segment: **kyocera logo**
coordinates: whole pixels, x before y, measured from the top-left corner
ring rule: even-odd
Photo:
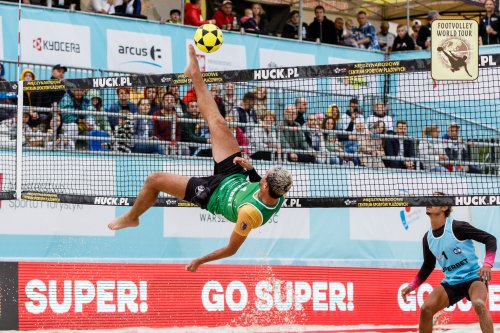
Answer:
[[[80,53],[80,44],[78,43],[62,41],[56,41],[43,39],[40,37],[38,37],[33,40],[32,44],[33,48],[39,51],[45,51],[43,50],[50,51],[60,52],[73,53]]]
[[[28,300],[24,304],[27,311],[33,314],[39,314],[50,311],[56,314],[71,313],[81,313],[85,311],[94,311],[98,313],[112,313],[117,312],[144,313],[148,311],[147,294],[147,281],[139,281],[138,283],[131,281],[116,281],[110,280],[93,282],[86,280],[67,280],[61,281],[53,280],[49,280],[48,283],[40,280],[31,280],[26,284],[25,291],[25,295]]]

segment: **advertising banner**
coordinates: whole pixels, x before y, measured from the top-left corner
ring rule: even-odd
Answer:
[[[90,27],[81,25],[58,23],[27,19],[22,19],[21,22],[21,61],[26,62],[49,64],[60,64],[68,66],[88,68],[92,67],[91,58]]]
[[[357,325],[361,324],[382,325],[415,325],[418,321],[420,307],[427,296],[442,278],[442,274],[436,270],[427,281],[404,301],[399,294],[418,271],[414,269],[371,269],[324,267],[264,266],[245,266],[207,265],[200,267],[197,273],[186,272],[183,265],[72,264],[19,263],[19,330],[46,329],[84,329],[129,327],[236,326],[295,324],[312,325]],[[476,322],[477,317],[469,302],[464,300],[444,311],[441,317],[451,324]],[[500,320],[500,285],[490,283],[488,308],[495,323]]]

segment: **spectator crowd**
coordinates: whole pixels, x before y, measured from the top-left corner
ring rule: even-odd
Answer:
[[[304,96],[296,96],[293,103],[281,106],[268,96],[272,89],[263,85],[253,86],[228,82],[222,85],[212,83],[209,88],[221,114],[225,117],[244,154],[252,159],[265,160],[283,159],[291,163],[315,163],[345,166],[375,168],[393,168],[409,170],[423,170],[431,172],[480,172],[479,168],[472,165],[467,143],[460,137],[460,124],[449,122],[445,135],[440,135],[438,125],[428,124],[423,130],[421,139],[408,136],[408,128],[418,124],[411,124],[405,119],[393,119],[386,103],[380,101],[364,106],[372,111],[368,115],[356,97],[350,99],[346,110],[342,110],[337,103],[310,107],[311,100]],[[67,90],[25,92],[23,97],[24,109],[22,122],[24,146],[57,150],[110,152],[211,157],[210,132],[205,121],[201,118],[195,92],[191,87],[171,84],[167,86],[130,87],[97,89],[71,88]],[[15,108],[0,107],[0,146],[15,147],[17,118]],[[57,65],[52,68],[52,79],[63,79],[66,71],[65,66]],[[35,73],[28,68],[22,72],[21,79],[27,81],[36,80]],[[1,105],[15,104],[16,100],[3,97]]]

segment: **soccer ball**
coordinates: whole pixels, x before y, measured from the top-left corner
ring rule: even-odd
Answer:
[[[194,41],[197,47],[202,51],[207,53],[211,53],[217,51],[223,43],[223,37],[222,32],[216,25],[210,24],[204,24],[197,29],[194,35]]]

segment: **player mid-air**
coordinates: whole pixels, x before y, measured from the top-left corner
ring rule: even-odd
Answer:
[[[491,273],[496,253],[496,238],[492,235],[476,228],[466,222],[450,219],[451,207],[447,206],[434,206],[426,208],[426,212],[430,219],[431,228],[423,237],[424,262],[418,274],[408,286],[401,291],[402,298],[406,301],[406,296],[421,285],[433,271],[437,260],[442,268],[445,278],[428,296],[421,308],[419,327],[419,333],[432,333],[434,314],[443,309],[456,303],[465,297],[471,301],[473,307],[479,318],[480,326],[483,333],[493,333],[493,323],[486,306],[486,302],[488,295],[487,285],[491,278]],[[479,266],[479,261],[474,248],[473,240],[485,244],[486,253],[482,267]],[[436,192],[435,195],[444,196],[443,192]]]
[[[224,247],[202,257],[195,259],[185,268],[194,273],[201,264],[234,255],[245,240],[251,230],[264,224],[275,214],[279,211],[284,201],[284,196],[289,190],[292,184],[291,173],[281,166],[276,166],[268,170],[262,179],[257,173],[249,162],[243,158],[238,143],[229,129],[202,77],[193,46],[188,45],[189,61],[184,74],[191,79],[195,89],[201,114],[207,122],[209,126],[214,163],[214,175],[207,177],[191,177],[168,173],[154,173],[148,176],[131,210],[111,222],[108,226],[111,230],[117,230],[128,227],[134,227],[139,225],[139,217],[154,204],[160,192],[165,192],[178,198],[193,202],[212,213],[222,215],[235,225],[228,244]]]

